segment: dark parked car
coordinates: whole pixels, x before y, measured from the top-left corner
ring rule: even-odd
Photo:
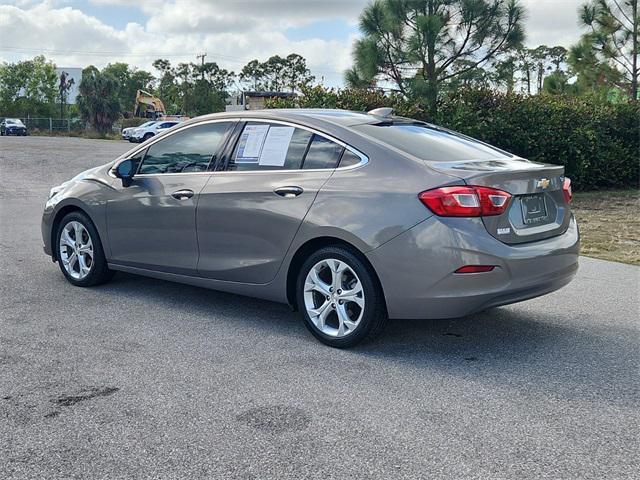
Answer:
[[[0,135],[6,135],[27,136],[27,128],[20,119],[6,118],[0,124]]]
[[[283,302],[299,310],[307,327],[320,341],[336,347],[349,347],[381,329],[387,318],[453,318],[547,294],[569,283],[578,268],[579,232],[570,208],[571,188],[561,166],[531,162],[455,132],[379,110],[368,114],[335,110],[300,110],[237,111],[205,116],[174,126],[107,164],[85,172],[51,190],[42,221],[44,251],[55,260],[70,283],[83,288],[108,281],[116,270]]]

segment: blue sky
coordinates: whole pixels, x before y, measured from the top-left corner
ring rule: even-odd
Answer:
[[[141,8],[133,1],[128,4],[123,4],[115,6],[106,4],[98,4],[86,0],[76,1],[68,2],[68,4],[83,11],[85,14],[96,17],[106,24],[121,30],[129,23],[138,23],[142,25],[148,20],[149,16],[143,12]]]
[[[196,55],[206,51],[208,61],[215,61],[223,67],[237,72],[250,60],[256,58],[263,60],[274,54],[283,55],[297,53],[305,57],[314,75],[330,86],[341,86],[343,71],[350,66],[352,45],[358,36],[357,17],[369,0],[0,0],[0,61],[15,61],[43,53],[61,67],[83,67],[91,63],[99,67],[115,61],[126,61],[140,68],[151,69],[151,62],[160,56],[173,62],[196,61]],[[529,12],[526,24],[529,46],[558,44],[568,46],[576,41],[580,33],[576,24],[576,12],[581,0],[521,0]]]

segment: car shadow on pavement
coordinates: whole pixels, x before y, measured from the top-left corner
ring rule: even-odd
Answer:
[[[298,313],[281,304],[179,284],[119,273],[112,283],[100,288],[120,296],[140,296],[160,307],[200,316],[206,320],[214,311],[218,322],[229,325],[241,335],[248,329],[277,341],[279,348],[304,349],[300,362],[308,355],[330,361],[338,361],[374,362],[376,369],[398,364],[416,371],[417,375],[435,371],[449,375],[471,377],[547,396],[588,399],[597,397],[619,406],[638,405],[637,392],[638,388],[637,367],[639,356],[637,331],[612,332],[613,327],[595,313],[576,316],[555,314],[531,305],[494,308],[476,315],[450,320],[390,320],[385,330],[378,338],[348,350],[337,350],[321,345],[306,330]],[[628,341],[612,341],[616,336]]]

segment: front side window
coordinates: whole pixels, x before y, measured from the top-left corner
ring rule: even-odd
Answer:
[[[138,173],[144,174],[184,173],[206,171],[210,162],[221,146],[232,123],[228,122],[220,122],[192,126],[168,136],[151,145],[148,149]]]
[[[305,130],[291,126],[257,122],[250,122],[245,126],[235,147],[229,163],[228,170],[236,171],[277,170],[293,170],[301,168],[306,151],[313,134]]]

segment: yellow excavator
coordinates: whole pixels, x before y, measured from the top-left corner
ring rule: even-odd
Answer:
[[[159,98],[148,92],[143,90],[137,90],[134,112],[134,117],[156,119],[166,116],[166,110],[164,104]]]

